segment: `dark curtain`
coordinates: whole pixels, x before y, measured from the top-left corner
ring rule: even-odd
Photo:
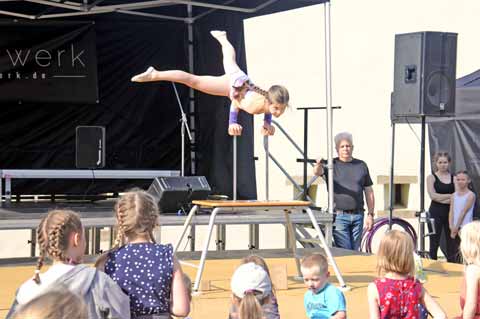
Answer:
[[[129,17],[123,15],[95,16],[95,23],[100,103],[93,105],[32,103],[26,104],[2,103],[0,110],[0,167],[23,169],[75,169],[75,127],[81,125],[97,125],[106,127],[106,169],[150,169],[179,170],[181,149],[180,128],[180,112],[171,83],[163,82],[137,84],[129,81],[132,75],[142,72],[150,65],[162,70],[171,69],[188,70],[187,25],[182,23]],[[205,175],[215,193],[232,195],[232,140],[227,133],[229,102],[227,98],[210,96],[196,92],[196,123],[195,132],[197,140],[195,146],[197,175]],[[242,18],[233,18],[219,14],[194,25],[195,74],[223,75],[220,45],[208,34],[211,29],[227,29],[230,39],[236,48],[239,63],[244,69],[245,59]],[[93,182],[88,180],[73,181],[59,180],[14,180],[14,193],[38,193],[95,193],[120,191],[133,186],[147,187],[151,181],[141,180],[97,180]],[[239,121],[244,127],[244,133],[238,143],[238,198],[256,198],[255,175],[253,157],[252,117],[247,114],[242,114]],[[184,110],[188,113],[188,87],[176,84]],[[186,140],[186,175],[190,175],[190,146]]]

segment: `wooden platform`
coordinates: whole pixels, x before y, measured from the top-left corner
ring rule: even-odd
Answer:
[[[190,317],[195,318],[223,319],[227,317],[230,299],[229,281],[233,272],[240,260],[236,258],[249,254],[245,250],[222,255],[232,259],[212,259],[221,257],[220,253],[213,252],[209,256],[203,279],[208,281],[211,289],[194,298]],[[333,249],[337,261],[347,283],[352,289],[346,292],[348,318],[363,319],[368,317],[367,294],[367,286],[376,276],[375,268],[376,256],[360,255],[345,255],[342,251]],[[459,291],[463,266],[433,261],[425,261],[424,264],[428,267],[439,272],[427,272],[428,281],[425,286],[446,311],[449,317],[460,314]],[[303,306],[304,283],[292,280],[295,273],[295,264],[291,258],[267,258],[267,264],[272,265],[287,265],[288,277],[288,290],[281,290],[277,291],[279,306],[282,319],[302,319],[306,318]],[[34,267],[35,266],[0,267],[0,280],[2,289],[0,289],[0,318],[5,315],[14,295],[15,291],[22,282],[32,276]],[[281,256],[281,254],[276,254],[266,251],[258,254],[266,256]],[[194,270],[188,267],[184,267],[186,273],[193,278]],[[331,276],[331,282],[336,283],[335,276]],[[191,259],[192,264],[198,262]],[[307,251],[301,250],[302,255]],[[442,274],[445,270],[448,274]]]

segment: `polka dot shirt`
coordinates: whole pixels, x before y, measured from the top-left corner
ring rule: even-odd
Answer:
[[[173,268],[173,248],[171,244],[165,245],[150,243],[134,243],[129,244],[109,253],[105,266],[105,272],[120,286],[123,291],[129,295],[130,301],[130,308],[132,317],[143,315],[166,313],[170,312],[170,299]]]

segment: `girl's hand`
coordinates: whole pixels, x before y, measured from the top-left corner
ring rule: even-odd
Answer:
[[[267,135],[270,136],[274,135],[275,131],[275,127],[269,124],[265,123],[264,124],[261,129],[261,131],[262,135],[267,136]]]
[[[450,237],[453,239],[455,239],[458,233],[458,228],[455,227],[451,229],[451,233]]]
[[[228,130],[229,135],[234,136],[240,136],[242,133],[242,129],[243,129],[241,125],[236,123],[234,123],[229,125]]]

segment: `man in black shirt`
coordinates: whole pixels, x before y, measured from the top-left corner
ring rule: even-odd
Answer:
[[[338,157],[333,159],[334,207],[334,211],[336,215],[335,224],[333,235],[336,246],[341,248],[357,250],[360,248],[362,234],[364,221],[364,193],[368,210],[365,225],[367,229],[371,229],[373,224],[374,210],[374,195],[372,187],[373,183],[369,174],[368,168],[365,162],[352,157],[353,147],[352,135],[346,131],[335,135],[335,144]],[[328,171],[323,169],[322,162],[318,161],[314,167],[314,175],[323,176],[328,182]]]

